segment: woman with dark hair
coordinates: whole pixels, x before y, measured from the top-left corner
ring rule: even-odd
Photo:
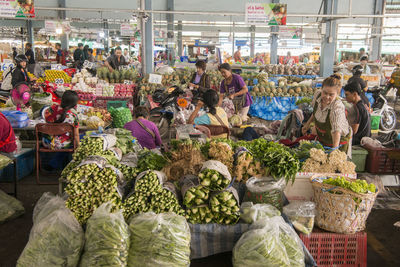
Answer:
[[[370,103],[368,99],[365,94],[365,91],[368,89],[366,81],[364,81],[361,77],[363,69],[364,68],[360,65],[355,65],[352,70],[353,76],[348,80],[347,84],[353,83],[354,82],[358,83],[361,89],[360,94],[361,99],[364,104],[368,107],[369,110],[370,106]]]
[[[220,97],[219,104],[221,105],[222,101],[225,96],[229,98],[233,101],[236,110],[242,119],[243,122],[247,121],[247,116],[250,106],[253,102],[249,93],[246,85],[243,79],[240,75],[233,74],[230,66],[227,62],[219,66],[219,70],[224,79],[221,83],[220,90]]]
[[[132,132],[132,136],[136,138],[141,146],[145,148],[152,149],[156,148],[161,146],[162,142],[159,131],[156,125],[152,122],[148,120],[149,116],[149,110],[143,106],[138,106],[134,111],[134,115],[135,119],[125,124],[124,128]]]
[[[26,56],[22,54],[15,56],[15,61],[17,65],[16,69],[11,73],[12,80],[11,81],[12,88],[15,88],[18,84],[23,83],[29,85],[31,81],[30,77],[29,79],[27,68],[26,70],[28,60]],[[36,81],[36,77],[31,80]]]
[[[219,98],[217,93],[215,90],[209,89],[203,95],[203,101],[205,102],[199,101],[197,104],[195,109],[188,119],[188,124],[205,125],[219,125],[229,127],[228,117],[225,111],[220,107],[218,107]],[[204,107],[207,113],[201,116],[197,117],[200,109]],[[228,137],[225,133],[223,136],[216,136],[219,137]]]
[[[201,60],[198,60],[195,65],[198,71],[194,73],[192,77],[191,81],[189,84],[190,88],[196,89],[199,93],[203,93],[209,89],[211,89],[210,80],[208,75],[206,72],[206,62]]]
[[[60,136],[45,136],[43,139],[43,146],[53,149],[61,149],[73,146],[72,145],[72,141],[79,142],[79,129],[78,131],[79,124],[78,117],[75,111],[73,110],[77,104],[79,100],[78,94],[74,91],[68,90],[63,93],[60,105],[56,104],[49,107],[43,109],[42,113],[44,118],[47,123],[69,123],[73,125],[75,129],[74,136],[75,134],[75,140],[71,140],[71,135],[70,137],[68,132]]]

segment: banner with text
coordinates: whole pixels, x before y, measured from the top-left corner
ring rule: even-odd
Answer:
[[[287,4],[276,4],[254,3],[246,3],[245,19],[246,23],[253,25],[259,24],[276,25],[286,25]]]
[[[25,1],[17,0],[0,0],[0,17],[19,18],[34,18],[35,16],[34,4],[34,0],[23,0]]]
[[[134,36],[137,29],[137,23],[122,23],[121,22],[120,27],[121,36]]]
[[[301,39],[302,37],[303,29],[300,27],[280,27],[279,30],[279,36],[280,38],[291,39]]]

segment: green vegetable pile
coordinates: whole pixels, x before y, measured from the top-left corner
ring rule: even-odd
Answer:
[[[207,205],[203,205],[201,206],[197,206],[191,207],[186,209],[186,217],[189,222],[194,224],[199,223],[199,224],[206,223],[210,223],[214,220],[214,216],[210,209]]]
[[[129,228],[131,234],[128,263],[127,267],[159,266],[157,267],[186,267],[190,265],[190,230],[185,218],[181,216],[171,213],[153,214],[155,213],[144,213],[136,216],[130,221]]]
[[[92,163],[83,165],[77,168],[67,176],[68,185],[66,186],[65,190],[69,197],[66,202],[66,206],[72,211],[80,223],[84,224],[91,215],[95,209],[105,202],[111,202],[114,210],[120,207],[122,201],[122,197],[117,190],[118,186],[117,174],[115,170],[110,167],[101,168],[96,164]]]
[[[349,180],[342,176],[338,176],[340,177],[332,178],[333,177],[323,180],[323,184],[328,184],[341,187],[347,189],[348,189],[356,193],[366,194],[367,193],[375,193],[376,191],[376,186],[372,183],[369,184],[364,180],[357,179],[353,181],[349,181]]]
[[[134,180],[139,173],[139,170],[135,167],[131,167],[122,163],[118,163],[118,164],[113,165],[122,172],[123,176],[124,176],[124,180],[127,182]]]
[[[324,150],[322,144],[317,141],[305,141],[301,140],[300,143],[299,147],[298,147],[294,150],[296,155],[298,159],[308,159],[310,156],[310,150],[313,148]]]
[[[38,212],[39,203],[44,203],[40,199],[34,211],[34,224],[30,232],[29,240],[17,262],[17,267],[46,266],[55,266],[76,267],[78,264],[80,253],[84,243],[84,234],[82,228],[73,215],[66,207],[61,198],[57,197],[52,197],[50,201],[42,206],[40,211]],[[58,202],[58,206],[53,204]],[[44,195],[43,197],[48,197]],[[51,200],[56,200],[55,202]]]
[[[145,149],[139,153],[139,156],[137,165],[139,169],[139,172],[141,172],[149,170],[155,170],[159,171],[168,163],[167,159],[163,157],[163,156],[149,150]]]
[[[78,147],[73,155],[73,160],[77,162],[80,162],[88,157],[88,156],[93,155],[98,155],[103,152],[103,140],[104,139],[95,137],[85,136],[80,142],[79,147]]]
[[[21,202],[15,198],[11,196],[10,196],[1,190],[0,191],[0,223],[2,223],[6,221],[11,220],[20,216],[24,214],[25,211],[23,206]]]
[[[199,174],[199,178],[202,186],[209,187],[212,191],[221,190],[225,188],[229,185],[231,181],[218,172],[218,171],[210,169],[205,169]]]
[[[116,128],[114,133],[117,138],[117,141],[115,146],[120,149],[124,153],[122,154],[126,154],[133,151],[133,142],[134,138],[132,135],[131,131],[128,130],[123,128]]]
[[[109,111],[113,119],[113,127],[118,128],[123,128],[125,124],[131,121],[132,121],[132,116],[131,112],[128,108],[124,107],[115,108],[111,107],[108,111]]]
[[[250,224],[255,222],[260,219],[266,218],[270,218],[276,216],[280,216],[281,214],[279,210],[273,206],[269,204],[254,204],[251,202],[243,202],[241,206],[241,213],[240,218],[245,222]]]
[[[240,216],[238,202],[235,197],[233,193],[229,191],[223,191],[215,194],[210,200],[210,206],[214,216],[214,221],[220,224],[234,224],[238,221]]]
[[[208,202],[210,189],[201,185],[197,185],[199,186],[192,187],[186,191],[185,195],[183,197],[183,204],[187,207],[192,207],[192,206],[205,204]]]
[[[156,213],[171,212],[175,212],[176,214],[183,215],[184,211],[181,207],[176,196],[168,189],[164,188],[158,177],[156,172],[149,171],[139,179],[136,180],[134,191],[124,202],[123,206],[124,208],[124,215],[127,220],[133,215],[137,213],[144,212],[152,211]]]
[[[253,177],[246,182],[246,191],[244,196],[243,201],[255,203],[268,204],[272,205],[279,210],[281,210],[283,205],[283,193],[285,182],[283,179],[276,181],[271,178],[257,178]]]
[[[307,104],[311,104],[312,100],[312,99],[308,97],[304,97],[296,101],[295,105],[298,106],[305,103]]]
[[[109,203],[105,203],[95,210],[95,211],[88,221],[85,236],[86,241],[85,242],[84,252],[81,258],[80,267],[105,266],[110,266],[120,267],[127,266],[129,241],[129,231],[128,226],[125,222],[121,210],[111,214],[111,206]]]

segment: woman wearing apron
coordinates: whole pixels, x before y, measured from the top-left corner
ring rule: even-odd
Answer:
[[[219,105],[221,105],[224,97],[227,97],[232,100],[235,106],[235,110],[241,117],[243,122],[247,121],[247,115],[251,104],[253,103],[247,87],[243,79],[240,75],[233,74],[230,66],[227,62],[219,66],[219,70],[224,79],[221,83],[220,90],[220,96]]]
[[[348,152],[350,139],[351,139],[351,132],[350,127],[346,118],[344,105],[340,99],[338,94],[341,87],[341,77],[335,74],[323,80],[322,89],[315,93],[312,103],[314,109],[313,114],[306,124],[304,125],[302,130],[304,135],[306,134],[310,127],[311,122],[314,122],[318,141],[324,145],[335,149],[339,148],[341,151]]]

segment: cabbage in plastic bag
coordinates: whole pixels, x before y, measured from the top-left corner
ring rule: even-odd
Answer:
[[[10,196],[1,190],[0,191],[0,223],[2,223],[6,221],[11,220],[20,216],[24,214],[25,211],[23,206],[21,202],[15,198],[11,196]]]
[[[173,213],[168,213],[156,214],[151,212],[136,215],[131,221],[129,226],[131,237],[128,262],[128,267],[141,267],[145,266],[170,267],[186,267],[190,265],[190,230],[185,218]]]
[[[17,262],[17,267],[33,267],[31,266],[44,267],[48,266],[57,267],[76,267],[78,264],[80,253],[84,243],[84,234],[80,225],[70,210],[65,207],[65,204],[61,205],[62,201],[59,201],[59,197],[55,196],[51,198],[46,194],[43,199],[39,200],[40,205],[36,211],[34,223],[30,233],[29,240]],[[49,206],[43,203],[45,199],[49,199]],[[60,204],[57,209],[56,202]],[[51,200],[58,199],[54,201]],[[52,210],[52,212],[47,211]]]
[[[281,214],[279,210],[273,206],[269,204],[254,204],[251,202],[243,202],[241,206],[241,218],[244,222],[248,223],[252,223],[260,219],[267,217],[271,218],[272,217],[276,216],[280,216]]]
[[[111,203],[105,203],[95,210],[95,211],[88,221],[85,236],[85,243],[84,252],[81,258],[80,267],[103,266],[113,266],[115,267],[127,265],[129,240],[129,233],[128,226],[125,222],[121,210],[111,214]]]

